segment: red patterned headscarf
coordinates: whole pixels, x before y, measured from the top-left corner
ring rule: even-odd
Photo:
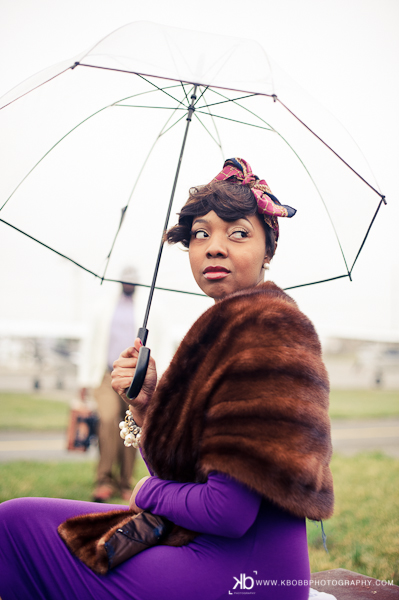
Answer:
[[[257,176],[253,174],[250,166],[244,159],[238,158],[226,159],[222,171],[211,181],[223,181],[228,179],[234,177],[237,183],[244,185],[248,185],[255,197],[257,204],[259,213],[263,215],[265,222],[274,230],[277,242],[279,234],[279,227],[277,217],[291,217],[295,215],[296,209],[286,205],[282,205],[272,193],[265,180],[260,180]]]

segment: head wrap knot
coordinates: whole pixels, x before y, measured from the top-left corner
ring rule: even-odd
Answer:
[[[257,204],[259,213],[263,215],[265,222],[274,230],[277,242],[279,234],[279,227],[277,217],[291,217],[295,215],[296,209],[286,205],[282,205],[276,197],[272,193],[265,180],[260,180],[257,176],[253,174],[250,166],[244,159],[238,158],[226,159],[222,171],[211,181],[223,181],[233,177],[242,185],[248,185],[255,197]]]

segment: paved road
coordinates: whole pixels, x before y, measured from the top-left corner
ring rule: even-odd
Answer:
[[[95,461],[98,455],[98,451],[97,447],[92,447],[86,452],[66,450],[66,435],[62,432],[28,432],[0,431],[0,462],[6,462],[16,460],[55,461]]]
[[[350,455],[363,451],[379,450],[392,457],[399,458],[399,418],[391,418],[349,421],[347,420],[332,420],[332,439],[334,452]]]
[[[385,419],[361,420],[352,421],[344,420],[332,420],[332,436],[334,451],[346,455],[352,455],[361,451],[367,451],[378,450],[399,459],[399,418],[389,418]],[[0,462],[5,462],[17,460],[58,461],[96,461],[99,451],[94,447],[87,452],[70,452],[66,451],[65,434],[56,432],[0,432]]]

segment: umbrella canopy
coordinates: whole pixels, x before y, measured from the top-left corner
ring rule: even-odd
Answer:
[[[124,26],[109,34],[90,49],[73,58],[48,68],[30,78],[12,90],[2,98],[1,107],[7,104],[24,94],[48,81],[78,64],[97,68],[114,70],[201,85],[269,95],[274,93],[273,77],[270,63],[265,51],[256,41],[187,30],[146,22],[135,22]]]
[[[280,286],[287,288],[350,275],[374,216],[384,199],[358,147],[338,123],[285,75],[257,42],[224,36],[216,36],[143,22],[124,26],[103,39],[87,52],[46,70],[21,84],[1,99],[0,125],[3,139],[0,160],[7,165],[0,192],[0,219],[72,260],[100,278],[119,280],[121,264],[128,259],[136,263],[141,283],[150,285],[171,190],[176,188],[171,213],[175,214],[186,200],[188,187],[210,181],[230,156],[244,156],[258,176],[265,179],[279,200],[298,209],[294,220],[280,219],[279,247],[270,275]],[[184,254],[176,248],[167,248],[158,279],[158,286],[196,292]],[[194,109],[183,161],[179,159],[191,103]],[[176,165],[182,166],[175,186]]]

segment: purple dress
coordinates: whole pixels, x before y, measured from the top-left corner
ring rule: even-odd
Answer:
[[[7,501],[0,505],[0,597],[5,600],[152,600],[215,600],[244,594],[275,600],[308,600],[310,578],[305,519],[298,518],[279,508],[239,483],[220,473],[212,472],[205,484],[187,483],[183,484],[152,477],[144,483],[137,495],[136,502],[139,507],[167,517],[176,523],[201,533],[189,545],[181,547],[157,546],[144,551],[122,564],[105,576],[97,575],[70,553],[58,535],[57,526],[66,519],[81,514],[118,509],[116,505],[100,505],[87,502],[42,498],[24,498]]]

